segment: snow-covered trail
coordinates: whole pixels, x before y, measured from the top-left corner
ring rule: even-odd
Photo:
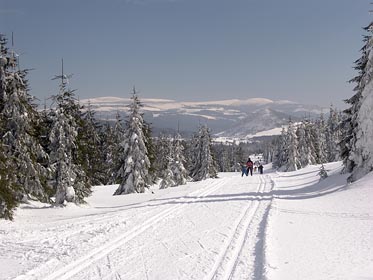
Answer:
[[[373,172],[354,184],[346,185],[347,174],[340,175],[341,163],[325,164],[329,177],[319,182],[318,166],[311,166],[294,172],[280,173],[265,169],[266,174],[243,177],[238,173],[221,173],[219,179],[210,179],[200,182],[191,182],[184,186],[140,194],[112,196],[116,186],[104,186],[96,187],[86,206],[70,204],[63,208],[52,208],[42,204],[23,205],[17,210],[14,222],[0,220],[0,279],[59,279],[205,279],[266,279],[270,280],[281,279],[373,279],[373,209],[372,205]]]
[[[23,216],[23,223],[9,226],[16,231],[5,235],[0,242],[2,253],[0,259],[19,260],[20,265],[16,274],[7,273],[3,279],[43,279],[232,279],[261,279],[263,271],[263,238],[267,215],[272,198],[270,192],[273,186],[270,175],[257,175],[241,178],[239,173],[225,173],[218,179],[211,179],[181,187],[179,191],[158,191],[156,195],[144,195],[146,200],[133,203],[130,195],[127,200],[125,196],[111,208],[110,205],[79,209],[72,208],[70,216],[63,216],[63,212],[70,209],[43,209],[56,214],[40,220],[40,225],[36,216]],[[99,187],[103,195],[111,196],[112,190],[103,191],[103,187]],[[28,215],[37,215],[41,213],[34,210],[32,214],[27,211]]]

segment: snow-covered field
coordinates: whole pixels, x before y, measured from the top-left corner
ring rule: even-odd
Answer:
[[[318,166],[312,166],[295,172],[278,173],[265,169],[265,174],[243,177],[238,173],[221,173],[218,179],[211,179],[165,190],[154,190],[154,193],[112,196],[116,186],[95,187],[93,195],[88,199],[88,204],[81,207],[71,204],[64,208],[53,208],[39,204],[22,205],[17,211],[14,222],[0,220],[0,279],[195,279],[373,279],[373,173],[369,174],[357,183],[346,186],[346,175],[340,175],[341,163],[326,164],[329,177],[319,183]]]

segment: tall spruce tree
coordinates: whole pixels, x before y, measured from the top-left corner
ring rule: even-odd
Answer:
[[[186,164],[184,153],[184,147],[183,147],[180,134],[176,134],[176,135],[173,142],[172,149],[172,153],[171,155],[172,159],[170,165],[170,169],[172,173],[172,178],[175,183],[176,187],[178,185],[185,185],[188,179],[188,173],[185,167],[185,162]]]
[[[275,138],[273,143],[275,148],[274,149],[273,163],[272,164],[273,168],[278,169],[279,169],[286,164],[286,158],[287,158],[286,154],[287,140],[285,127],[282,127],[281,135]]]
[[[13,220],[13,210],[15,209],[19,202],[21,192],[21,188],[17,183],[15,176],[15,169],[13,165],[16,161],[6,155],[5,149],[2,138],[0,138],[0,218],[3,218]],[[6,95],[5,70],[7,66],[7,58],[6,39],[0,33],[0,110],[2,111],[4,107],[5,97]],[[5,126],[4,124],[6,120],[4,119],[3,115],[0,115],[0,131],[2,135],[5,130]]]
[[[191,156],[192,160],[192,165],[190,168],[190,175],[194,181],[198,181],[203,180],[209,178],[217,178],[217,172],[216,165],[211,149],[212,142],[211,141],[210,131],[206,125],[200,125],[198,133],[194,135],[192,142]]]
[[[62,70],[62,75],[54,77],[62,80],[61,81],[59,93],[53,97],[56,108],[51,114],[52,122],[52,126],[49,138],[50,142],[50,164],[53,171],[52,179],[55,190],[55,205],[62,205],[66,202],[70,202],[83,203],[86,196],[90,195],[91,191],[91,187],[82,166],[78,162],[78,132],[81,114],[81,108],[75,97],[74,91],[67,88],[67,77]]]
[[[293,125],[292,121],[289,121],[288,128],[286,135],[286,146],[285,150],[286,152],[286,156],[285,165],[283,165],[281,169],[285,171],[295,171],[302,167],[299,159],[298,146],[298,142],[294,125]]]
[[[365,87],[371,81],[371,76],[369,58],[372,46],[371,47],[372,29],[372,23],[363,29],[368,33],[363,38],[364,45],[360,50],[362,54],[360,58],[355,61],[355,70],[357,70],[358,74],[348,82],[357,84],[356,85],[353,90],[355,94],[350,98],[344,101],[351,106],[345,110],[344,109],[345,116],[342,121],[341,125],[342,131],[342,139],[340,143],[341,155],[344,165],[345,172],[352,172],[357,164],[355,160],[362,162],[362,157],[361,159],[362,151],[356,146],[357,136],[357,132],[359,129],[358,113],[360,109],[361,105],[362,93]],[[349,181],[354,179],[352,176]]]
[[[373,114],[372,110],[373,106],[373,41],[373,22],[371,22],[365,29],[368,34],[365,38],[365,45],[362,50],[363,52],[362,60],[364,61],[360,77],[360,78],[355,81],[358,82],[358,90],[360,98],[354,112],[353,118],[355,118],[357,124],[354,128],[354,140],[351,151],[350,157],[355,164],[349,179],[351,181],[357,180],[369,172],[373,170]]]
[[[19,70],[17,56],[13,50],[8,52],[6,45],[6,39],[0,35],[0,59],[1,67],[0,74],[1,78],[0,95],[0,117],[2,120],[2,128],[0,132],[0,138],[3,144],[3,153],[13,164],[16,182],[21,188],[23,199],[37,199],[41,201],[47,202],[48,200],[46,181],[47,172],[42,163],[46,160],[47,155],[40,144],[37,137],[38,121],[40,117],[35,105],[33,103],[34,98],[28,93],[28,81],[26,80],[27,70]]]
[[[338,161],[340,159],[339,154],[340,156],[340,152],[338,148],[338,144],[340,141],[339,119],[339,115],[337,111],[331,106],[330,108],[329,115],[327,123],[326,140],[327,150],[327,161],[330,162]]]
[[[143,115],[140,111],[142,106],[134,87],[131,98],[132,102],[129,106],[129,115],[126,124],[126,128],[124,140],[120,144],[120,159],[119,157],[120,167],[116,175],[120,183],[118,188],[113,195],[119,195],[133,193],[143,193],[147,187],[149,187],[148,183],[150,182],[149,175],[150,162],[148,157],[148,153],[145,141]]]
[[[309,143],[309,139],[307,139],[305,127],[305,121],[302,121],[300,125],[297,128],[296,133],[298,141],[298,146],[299,162],[300,160],[301,167],[305,167],[310,164],[310,158]]]
[[[318,146],[317,163],[321,164],[327,162],[328,153],[327,146],[327,141],[326,137],[327,133],[327,128],[325,123],[324,116],[322,113],[319,120],[316,123],[316,128],[317,140]]]

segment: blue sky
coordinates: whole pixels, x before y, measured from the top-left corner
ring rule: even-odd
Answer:
[[[244,99],[255,97],[262,97],[278,100],[285,99],[304,103],[343,106],[342,100],[351,96],[353,86],[346,82],[356,74],[352,63],[359,57],[362,44],[363,27],[373,18],[367,11],[372,8],[368,1],[362,0],[163,0],[68,0],[61,1],[46,0],[0,0],[0,32],[10,37],[14,33],[16,51],[21,54],[21,67],[34,69],[29,76],[32,94],[42,100],[57,92],[58,84],[50,79],[60,71],[60,60],[64,58],[66,72],[75,74],[69,84],[81,99],[102,96],[127,96],[134,84],[139,91],[142,98],[163,98],[184,101],[218,100],[235,98]]]

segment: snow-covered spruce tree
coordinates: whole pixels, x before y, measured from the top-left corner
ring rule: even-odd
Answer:
[[[341,155],[344,165],[344,172],[352,172],[354,169],[356,164],[356,160],[362,162],[361,157],[362,151],[359,151],[356,146],[357,136],[357,132],[359,129],[358,115],[361,105],[362,93],[365,87],[371,80],[371,67],[370,56],[372,45],[372,22],[367,27],[363,28],[369,33],[363,38],[364,45],[361,49],[362,57],[355,61],[355,70],[359,71],[357,75],[348,82],[357,84],[353,90],[355,92],[353,96],[344,101],[351,106],[344,111],[345,115],[341,124],[342,132],[342,139],[340,143]],[[349,180],[353,180],[353,176]]]
[[[56,191],[55,196],[55,205],[63,205],[65,201],[80,203],[84,202],[84,197],[88,196],[91,192],[91,187],[87,181],[87,178],[81,166],[76,163],[78,146],[77,141],[80,117],[81,116],[80,107],[75,98],[74,91],[67,89],[67,83],[63,75],[59,76],[62,80],[60,87],[59,94],[53,97],[56,108],[51,114],[52,122],[52,126],[49,138],[50,142],[50,163],[53,173],[52,179],[54,187]]]
[[[286,160],[287,156],[286,155],[287,139],[285,127],[283,127],[281,133],[281,135],[277,137],[273,140],[274,150],[273,161],[272,165],[274,169],[279,169],[286,164]]]
[[[205,125],[200,125],[198,133],[193,136],[191,152],[192,165],[190,168],[190,175],[194,181],[198,181],[203,180],[209,178],[217,178],[216,164],[212,154],[211,147],[211,138],[209,128]]]
[[[171,155],[172,159],[169,167],[172,173],[172,180],[174,181],[175,185],[175,186],[182,185],[186,184],[186,183],[188,179],[188,173],[185,167],[185,159],[183,151],[184,151],[184,148],[181,141],[181,137],[178,133],[174,138],[172,149],[172,153]]]
[[[337,111],[331,105],[330,109],[329,116],[327,123],[326,137],[327,155],[327,162],[331,162],[338,161],[340,152],[338,148],[338,144],[340,140],[339,121],[339,115]]]
[[[298,142],[294,125],[293,125],[292,121],[289,121],[288,128],[286,135],[286,146],[285,150],[286,152],[286,156],[285,165],[283,165],[280,169],[280,170],[287,171],[295,171],[301,168],[301,164],[299,160],[298,147]]]
[[[0,218],[3,218],[13,220],[13,211],[18,204],[21,196],[21,189],[19,185],[17,185],[14,171],[15,169],[13,165],[15,161],[6,155],[5,150],[2,139],[0,137]],[[7,62],[6,56],[2,56],[6,53],[6,46],[5,48],[6,41],[4,37],[0,34],[0,100],[0,108],[3,110],[4,106],[3,102],[5,94],[5,69]],[[4,120],[3,116],[0,115],[0,132],[5,130]]]
[[[357,125],[353,129],[353,133],[354,137],[352,141],[351,148],[350,159],[354,162],[355,166],[353,167],[352,174],[349,178],[349,181],[357,180],[369,172],[373,170],[373,114],[372,110],[373,106],[373,46],[373,21],[365,29],[369,34],[365,39],[366,43],[363,49],[363,56],[362,58],[364,66],[361,71],[361,78],[356,80],[360,98],[357,105],[355,107],[356,109],[352,118],[356,121]]]
[[[327,161],[328,154],[327,145],[327,141],[326,137],[327,133],[327,128],[325,123],[324,116],[322,113],[319,120],[316,123],[316,131],[318,138],[317,136],[318,150],[317,159],[317,163],[321,164],[322,163],[326,163]]]
[[[21,187],[21,191],[24,199],[37,199],[41,201],[48,202],[46,180],[47,171],[41,163],[46,160],[47,155],[40,144],[36,136],[37,125],[40,117],[35,105],[32,103],[34,98],[28,93],[28,81],[26,80],[27,70],[18,70],[17,58],[14,52],[8,52],[5,38],[0,36],[1,53],[0,51],[1,70],[0,117],[3,121],[0,137],[3,144],[3,151],[5,156],[12,161],[17,184]]]
[[[298,141],[298,146],[299,160],[302,168],[307,166],[308,165],[316,164],[314,142],[318,140],[312,138],[312,134],[311,130],[313,125],[309,120],[306,119],[302,121],[302,122],[298,127],[296,133]]]
[[[120,144],[120,156],[119,160],[121,164],[116,176],[120,183],[118,188],[113,195],[119,195],[133,193],[143,193],[148,186],[148,184],[151,180],[149,174],[150,162],[148,157],[148,153],[145,141],[143,115],[140,111],[142,106],[134,87],[131,98],[132,102],[129,106],[129,114],[126,123],[126,128],[124,140]]]
[[[298,143],[298,148],[299,160],[302,168],[307,166],[309,163],[309,156],[308,158],[309,152],[308,140],[306,137],[305,128],[305,124],[303,120],[300,125],[298,125],[296,132]]]
[[[308,156],[309,164],[317,164],[317,158],[319,146],[318,141],[318,137],[316,128],[315,123],[311,122],[310,120],[306,120],[305,123],[305,136],[307,140],[308,146],[308,152],[309,152]]]
[[[171,156],[171,150],[168,151],[167,160],[167,164],[161,175],[161,181],[159,187],[160,189],[164,189],[170,187],[174,187],[176,184],[173,179],[173,174],[171,170],[171,164],[173,160]]]

